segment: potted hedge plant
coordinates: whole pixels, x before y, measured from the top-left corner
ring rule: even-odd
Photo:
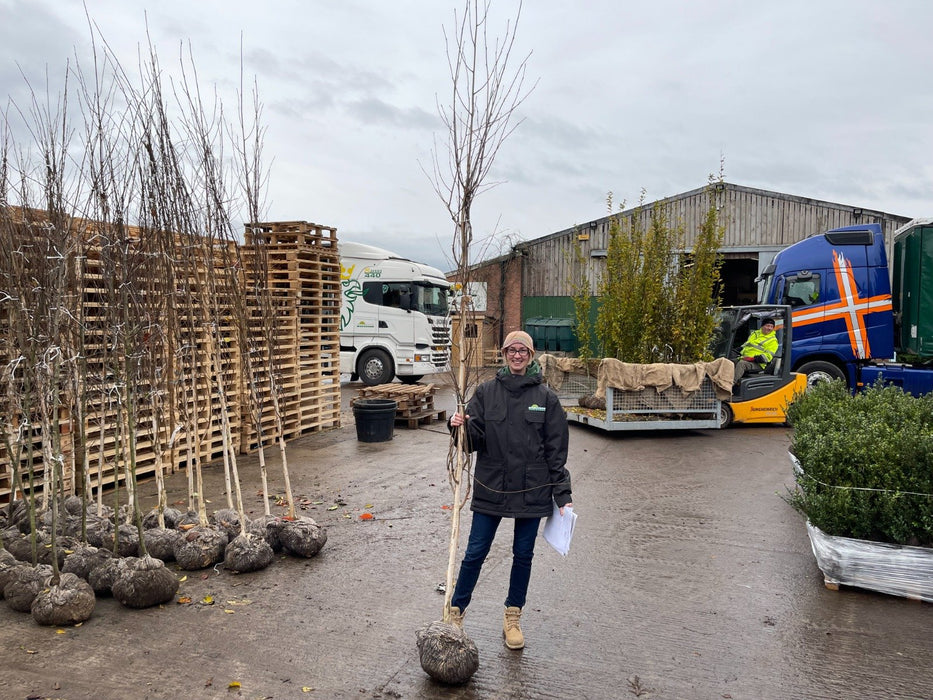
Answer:
[[[844,584],[933,602],[933,396],[914,397],[895,387],[878,384],[852,396],[841,381],[818,384],[794,402],[787,414],[794,428],[790,453],[796,474],[796,489],[787,493],[786,500],[805,517],[813,551],[828,587],[835,589]]]

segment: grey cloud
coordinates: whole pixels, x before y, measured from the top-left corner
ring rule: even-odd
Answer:
[[[4,9],[0,30],[0,44],[3,48],[4,61],[0,61],[0,95],[14,97],[19,104],[29,93],[24,80],[24,74],[36,92],[45,92],[46,70],[52,87],[60,83],[67,63],[74,55],[73,46],[86,35],[86,26],[75,30],[63,24],[59,18],[41,5],[34,5],[30,2],[13,2]]]
[[[378,98],[370,97],[347,102],[346,107],[348,113],[366,125],[375,125],[394,126],[407,129],[436,128],[441,126],[440,119],[436,114],[426,111],[420,107],[398,107]]]
[[[540,144],[547,144],[549,148],[559,148],[579,150],[596,147],[605,134],[601,130],[586,126],[579,123],[556,117],[546,117],[526,116],[509,139],[529,145]]]

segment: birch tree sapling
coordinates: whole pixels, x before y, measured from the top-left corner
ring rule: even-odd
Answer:
[[[447,130],[447,156],[443,163],[438,152],[434,153],[433,184],[455,227],[451,249],[459,280],[465,290],[470,288],[471,247],[473,242],[472,207],[477,196],[496,184],[487,181],[499,149],[518,124],[516,111],[529,92],[525,87],[527,56],[514,66],[510,65],[521,7],[517,9],[515,21],[507,23],[503,37],[494,39],[488,35],[490,1],[466,0],[461,13],[455,12],[452,37],[445,34],[451,89],[449,105],[438,104],[440,116]],[[417,638],[422,668],[433,678],[448,683],[466,683],[478,667],[478,650],[460,627],[451,624],[451,601],[460,530],[461,511],[468,497],[471,462],[465,428],[461,425],[452,436],[447,462],[448,479],[453,498],[443,618],[420,629]],[[468,357],[462,352],[459,358],[457,385],[457,411],[463,413],[471,386],[468,381]],[[460,310],[458,347],[466,348],[466,317],[473,307],[468,295],[464,295]]]

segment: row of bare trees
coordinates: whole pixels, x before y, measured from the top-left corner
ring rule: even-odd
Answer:
[[[8,107],[0,124],[0,463],[9,465],[10,498],[27,494],[34,533],[37,514],[51,509],[54,539],[59,496],[79,494],[100,513],[106,484],[125,484],[126,519],[142,528],[135,476],[143,469],[156,475],[161,510],[165,509],[162,474],[176,465],[188,466],[189,507],[207,525],[202,463],[222,453],[227,481],[227,505],[244,513],[237,473],[236,427],[242,416],[254,423],[264,489],[267,485],[263,446],[278,441],[291,517],[295,515],[287,468],[275,351],[276,302],[267,285],[265,238],[247,233],[249,247],[238,245],[240,221],[260,222],[266,173],[262,166],[261,106],[255,87],[249,100],[241,86],[235,114],[229,119],[217,95],[202,96],[191,52],[179,62],[180,79],[167,81],[154,47],[141,60],[138,75],[129,75],[98,38],[90,65],[67,65],[58,97],[41,100],[33,88],[31,104]],[[270,409],[276,415],[275,430],[267,428]],[[113,488],[114,507],[123,496]]]

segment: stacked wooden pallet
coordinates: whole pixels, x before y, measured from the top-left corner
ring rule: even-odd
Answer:
[[[275,323],[267,327],[274,337],[274,341],[252,343],[258,348],[274,348],[272,358],[267,351],[259,351],[253,368],[258,386],[268,395],[271,371],[279,391],[281,428],[285,440],[340,425],[339,351],[340,271],[336,240],[336,229],[302,221],[251,224],[247,226],[243,251],[247,273],[247,285],[255,285],[255,278],[250,278],[249,270],[261,270],[264,276],[265,292],[263,299],[255,298],[249,310],[251,328],[260,330],[271,313]],[[272,401],[266,399],[258,416],[248,410],[243,417],[243,445],[250,450],[257,447],[261,428],[264,442],[277,433],[277,422]]]
[[[59,392],[65,488],[70,489],[85,463],[93,487],[123,482],[132,450],[138,478],[173,471],[222,457],[225,449],[246,452],[258,447],[258,424],[269,438],[279,437],[271,388],[276,387],[284,439],[340,425],[339,348],[340,278],[335,229],[299,221],[247,226],[247,245],[207,240],[193,234],[173,234],[122,227],[112,235],[92,222],[83,222],[74,232],[84,243],[65,264],[75,265],[65,304],[82,331],[82,349],[65,348],[67,356],[82,359],[79,380],[64,376]],[[17,404],[22,373],[0,373],[0,431],[6,439],[0,446],[0,502],[8,499],[13,489],[11,461],[18,462],[21,483],[29,472],[40,487],[44,474],[43,448],[49,444],[34,414],[28,418],[31,441],[16,436],[31,408]],[[0,366],[7,367],[23,353],[13,332],[0,334]],[[11,327],[11,306],[0,304],[0,321]],[[46,222],[28,229],[41,238]],[[155,240],[174,249],[170,255],[155,246]],[[26,240],[27,231],[18,231],[15,240]],[[74,387],[79,387],[86,399],[78,401]],[[34,245],[26,250],[44,251],[48,246]],[[258,409],[252,397],[262,398]]]
[[[238,387],[241,359],[237,339],[234,244],[209,241],[193,234],[173,234],[170,239],[176,253],[170,263],[153,248],[154,231],[129,230],[129,245],[123,250],[131,256],[131,266],[117,282],[133,290],[134,305],[115,316],[111,307],[115,286],[106,279],[121,267],[108,236],[96,236],[103,246],[89,248],[82,283],[84,310],[88,314],[97,298],[103,302],[98,323],[87,324],[101,341],[106,341],[114,328],[129,322],[135,334],[124,341],[115,354],[103,350],[87,353],[86,378],[91,388],[86,421],[87,450],[93,483],[105,486],[125,480],[125,465],[132,457],[138,479],[153,475],[159,470],[169,473],[197,463],[204,464],[222,457],[225,448],[235,451],[239,448],[240,416]],[[132,368],[124,383],[122,372],[110,369],[121,362],[121,355],[133,357]],[[117,394],[120,385],[127,387],[123,399]]]
[[[328,249],[336,255],[337,241],[336,229],[304,221],[283,221],[246,224],[246,245],[256,245],[263,243],[272,249],[277,246],[296,246],[306,250],[314,248]]]
[[[410,385],[400,384],[385,384],[361,388],[358,392],[358,398],[365,399],[376,398],[394,400],[398,403],[395,419],[397,423],[405,423],[408,428],[416,428],[420,425],[430,423],[435,420],[446,420],[446,411],[436,409],[434,405],[434,396],[436,388],[434,384],[421,385],[417,384]]]

